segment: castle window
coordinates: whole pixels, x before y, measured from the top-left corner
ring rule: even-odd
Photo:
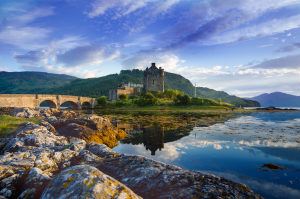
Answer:
[[[153,81],[153,86],[154,84],[154,79]]]

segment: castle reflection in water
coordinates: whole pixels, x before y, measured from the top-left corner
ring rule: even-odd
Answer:
[[[151,155],[155,155],[155,153],[158,149],[159,150],[161,151],[164,147],[164,128],[157,127],[153,127],[143,128],[141,126],[137,126],[133,124],[116,124],[117,127],[125,131],[126,133],[131,134],[140,134],[142,135],[143,143],[146,149],[151,151]]]

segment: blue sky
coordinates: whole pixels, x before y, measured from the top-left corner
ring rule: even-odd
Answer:
[[[38,71],[71,75],[83,78],[99,77],[114,73],[118,73],[123,69],[144,69],[153,62],[162,67],[169,72],[180,74],[200,86],[226,91],[230,94],[245,97],[250,97],[265,93],[279,91],[300,96],[300,0],[294,0],[184,0],[50,0],[1,0],[0,5],[0,71]]]

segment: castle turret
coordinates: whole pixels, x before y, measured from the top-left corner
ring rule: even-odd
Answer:
[[[149,69],[148,66],[144,72],[144,74],[143,83],[145,92],[150,91],[159,91],[164,92],[164,68],[163,70],[160,66],[159,69],[155,66],[155,63],[152,63],[151,67]]]

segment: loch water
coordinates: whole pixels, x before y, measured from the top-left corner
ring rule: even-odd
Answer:
[[[112,150],[123,153],[140,155],[169,164],[178,166],[184,169],[198,170],[226,178],[238,183],[244,183],[255,192],[266,198],[283,198],[287,199],[300,198],[300,111],[284,111],[268,112],[264,111],[258,112],[250,112],[222,115],[218,115],[218,113],[207,115],[203,114],[198,118],[196,113],[192,114],[178,114],[178,116],[184,119],[185,125],[177,125],[178,122],[171,121],[168,123],[168,118],[164,118],[160,119],[160,116],[153,116],[154,113],[140,112],[134,113],[134,118],[132,115],[121,119],[115,116],[129,113],[119,113],[98,112],[99,115],[107,116],[110,115],[114,124],[127,132],[129,136],[119,142],[119,145]],[[270,169],[262,165],[272,163],[279,166],[284,170],[278,169]],[[137,122],[138,118],[142,118],[142,122]],[[159,120],[165,120],[167,125]]]

